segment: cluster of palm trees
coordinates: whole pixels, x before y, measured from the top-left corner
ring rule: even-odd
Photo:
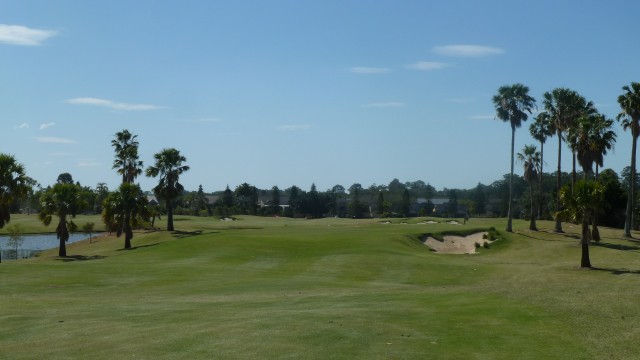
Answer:
[[[148,201],[141,189],[134,181],[143,171],[143,162],[139,160],[137,135],[133,135],[127,129],[115,134],[112,144],[115,150],[115,158],[113,166],[122,177],[122,183],[117,191],[110,193],[104,201],[102,216],[108,229],[115,230],[118,236],[125,234],[125,249],[131,248],[131,240],[133,236],[133,228],[149,217]],[[81,186],[73,181],[70,176],[66,177],[60,176],[55,184],[44,191],[40,199],[41,210],[38,215],[40,220],[47,226],[52,222],[54,215],[58,218],[56,233],[59,240],[59,256],[66,257],[66,243],[71,233],[78,228],[72,219],[86,207]],[[154,155],[155,164],[146,169],[146,176],[159,178],[158,185],[152,189],[157,197],[165,202],[167,211],[167,231],[174,231],[172,211],[175,199],[185,190],[179,181],[180,175],[189,170],[189,166],[183,165],[186,160],[175,148],[166,148]],[[0,229],[10,221],[10,207],[17,199],[24,198],[29,191],[33,180],[26,176],[24,166],[16,161],[13,156],[0,153]]]
[[[556,211],[555,231],[562,232],[562,219],[572,219],[583,223],[583,254],[582,267],[590,267],[588,256],[588,242],[592,239],[599,240],[599,233],[597,227],[597,215],[603,191],[598,181],[598,171],[603,165],[604,157],[614,146],[616,135],[612,129],[614,121],[599,113],[594,104],[572,89],[558,88],[543,94],[543,108],[535,117],[530,129],[532,137],[540,142],[540,151],[533,145],[527,145],[517,156],[524,166],[524,178],[530,184],[531,206],[531,217],[530,230],[537,230],[535,219],[541,215],[542,197],[543,149],[547,139],[555,135],[558,140]],[[514,144],[515,130],[535,112],[537,102],[529,94],[529,88],[521,84],[501,86],[493,99],[497,118],[510,124],[512,129],[511,148],[511,170],[510,177],[513,178],[514,160]],[[640,83],[633,82],[630,86],[623,86],[623,93],[617,98],[622,110],[617,117],[625,130],[630,129],[633,140],[631,159],[630,193],[628,197],[624,235],[630,238],[635,204],[636,144],[640,129]],[[562,188],[561,179],[561,157],[563,140],[567,143],[573,156],[571,183]],[[512,232],[512,215],[511,208],[512,200],[510,183],[509,210],[506,231]],[[538,205],[536,210],[533,203],[533,186],[536,178],[539,182],[538,193]],[[584,179],[577,181],[576,163],[583,169]],[[593,226],[589,231],[589,221]]]

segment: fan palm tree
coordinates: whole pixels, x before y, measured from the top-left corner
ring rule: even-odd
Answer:
[[[41,198],[41,210],[39,214],[39,218],[46,227],[50,224],[54,215],[59,218],[58,224],[56,228],[56,233],[59,240],[59,257],[66,257],[66,243],[71,233],[78,228],[72,219],[78,213],[84,209],[85,205],[82,194],[83,190],[80,186],[76,184],[56,183],[55,185],[44,192]]]
[[[517,154],[518,161],[524,165],[524,179],[529,183],[530,191],[530,230],[537,231],[536,220],[536,216],[533,198],[533,182],[538,178],[541,162],[541,156],[534,145],[525,145],[525,146],[522,152]]]
[[[598,181],[599,167],[603,167],[604,157],[608,151],[613,149],[616,139],[616,133],[612,130],[613,120],[607,118],[601,114],[596,114],[593,118],[592,147],[593,155],[595,166],[595,181]],[[592,239],[595,241],[600,241],[600,237],[598,227],[598,212],[594,213],[592,228]]]
[[[573,189],[567,184],[560,190],[560,200],[563,206],[563,210],[556,213],[556,217],[560,220],[569,220],[581,223],[581,248],[582,252],[581,259],[581,267],[586,268],[591,268],[589,253],[589,242],[590,238],[589,225],[589,221],[594,212],[598,210],[602,205],[604,194],[604,187],[600,183],[589,180],[580,180],[574,185]]]
[[[136,177],[142,173],[143,162],[139,160],[138,151],[139,142],[136,139],[138,135],[132,135],[126,128],[125,130],[115,133],[115,139],[111,141],[115,151],[115,157],[113,167],[118,173],[122,175],[122,183],[133,183]]]
[[[629,187],[629,195],[627,200],[626,217],[624,232],[624,236],[631,237],[631,230],[634,219],[633,212],[635,208],[635,192],[636,156],[637,140],[640,133],[640,83],[632,82],[630,86],[622,86],[624,93],[618,97],[618,102],[622,110],[616,118],[621,122],[624,130],[629,129],[631,133],[633,141],[632,140],[631,166],[630,172],[631,172]]]
[[[115,229],[118,237],[125,233],[125,240],[124,249],[131,249],[131,241],[133,237],[133,228],[142,220],[149,218],[149,211],[147,207],[147,201],[139,186],[134,184],[122,183],[118,190],[108,195],[103,204],[102,218],[109,229]]]
[[[151,166],[146,169],[146,176],[151,177],[159,177],[158,185],[153,189],[156,196],[160,199],[164,200],[166,204],[167,214],[167,231],[174,231],[173,218],[173,212],[174,200],[184,191],[184,187],[179,182],[179,176],[189,170],[189,166],[182,165],[187,159],[180,154],[178,150],[174,148],[167,148],[154,155],[155,161],[155,165]]]
[[[548,113],[542,112],[535,117],[534,122],[530,126],[530,132],[533,138],[540,142],[540,167],[539,178],[538,201],[538,219],[541,219],[542,215],[543,192],[542,187],[544,156],[544,145],[547,139],[552,136],[554,132],[553,123],[551,122]]]
[[[576,92],[572,90],[564,88],[557,88],[549,92],[544,92],[543,99],[544,111],[547,115],[552,123],[552,127],[555,131],[558,138],[558,156],[557,187],[556,212],[560,211],[561,167],[561,154],[563,135],[572,126],[573,120],[581,114],[585,104],[584,99]],[[555,232],[562,232],[561,220],[559,218],[556,221]]]
[[[510,170],[509,193],[508,219],[506,231],[512,232],[512,201],[513,203],[512,195],[514,163],[515,130],[521,126],[523,122],[528,119],[527,113],[531,114],[535,105],[535,99],[528,95],[529,89],[527,86],[518,83],[516,84],[503,86],[498,89],[498,93],[492,98],[496,111],[496,117],[505,122],[509,122],[511,126],[511,157]]]
[[[10,222],[10,207],[16,200],[24,197],[29,193],[30,189],[29,185],[32,180],[26,176],[24,166],[16,161],[15,157],[11,155],[0,153],[0,229]]]
[[[577,179],[576,165],[578,164],[583,165],[577,160],[579,149],[578,149],[581,136],[586,136],[583,129],[579,128],[578,123],[582,118],[587,119],[587,129],[591,128],[590,117],[597,114],[597,110],[592,102],[587,102],[584,98],[580,97],[577,101],[576,106],[582,106],[579,104],[584,103],[582,110],[572,120],[572,126],[567,129],[566,140],[572,152],[572,178],[571,183],[573,187]],[[583,148],[582,153],[583,156],[591,156],[592,151],[585,151]],[[584,138],[583,140],[583,144],[580,144],[584,146]]]

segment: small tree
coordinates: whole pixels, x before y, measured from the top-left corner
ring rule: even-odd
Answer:
[[[18,259],[18,249],[22,244],[24,240],[24,236],[23,235],[24,231],[21,224],[17,223],[6,227],[9,234],[9,238],[7,244],[10,247],[14,249],[15,253],[15,259]]]
[[[66,248],[65,244],[69,237],[69,233],[74,231],[78,228],[72,220],[76,214],[84,209],[84,203],[81,195],[82,189],[79,185],[64,183],[57,183],[43,194],[41,200],[41,210],[39,214],[39,218],[46,227],[51,223],[53,215],[57,216],[59,220],[56,230],[57,237],[59,240],[59,257],[66,257]]]
[[[82,229],[85,233],[89,233],[90,239],[90,244],[92,241],[92,233],[94,229],[95,224],[92,222],[88,222],[83,225]]]

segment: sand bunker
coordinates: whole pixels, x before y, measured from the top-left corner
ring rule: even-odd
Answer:
[[[430,224],[437,224],[437,222],[436,221],[428,220],[430,221],[425,221],[417,223],[417,224],[421,225]]]
[[[489,243],[493,242],[482,238],[487,232],[482,232],[474,234],[465,237],[461,236],[447,235],[443,237],[443,242],[432,237],[428,237],[424,242],[425,245],[430,247],[433,250],[439,253],[456,254],[471,254],[476,253],[476,242],[482,247],[485,243]]]

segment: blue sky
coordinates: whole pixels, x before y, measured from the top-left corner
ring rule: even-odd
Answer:
[[[530,87],[531,95],[540,101],[543,93],[557,87],[570,87],[595,103],[601,112],[613,118],[620,111],[616,100],[622,86],[640,80],[640,49],[637,38],[637,16],[640,12],[640,2],[628,1],[144,1],[0,1],[0,152],[11,153],[25,166],[28,174],[45,186],[53,183],[59,173],[68,172],[85,186],[105,182],[113,190],[121,179],[112,169],[113,151],[110,143],[116,132],[126,129],[139,136],[141,160],[151,166],[154,153],[171,146],[179,149],[192,169],[181,178],[187,189],[219,190],[245,182],[264,188],[298,186],[307,190],[313,182],[323,191],[337,184],[388,184],[394,177],[404,181],[424,180],[437,188],[472,188],[479,182],[488,184],[509,172],[510,126],[496,119],[491,98],[500,86],[519,82]],[[605,158],[605,166],[619,171],[630,162],[631,136],[617,126],[618,140],[614,152]],[[551,138],[545,147],[546,170],[556,168],[557,138]],[[534,142],[528,134],[529,122],[516,132],[516,151]],[[138,178],[144,190],[153,187],[156,179]],[[570,157],[564,156],[562,169],[570,169]]]

